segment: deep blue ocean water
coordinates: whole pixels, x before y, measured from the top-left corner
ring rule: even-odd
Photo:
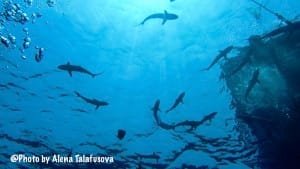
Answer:
[[[0,168],[16,168],[21,166],[34,168],[39,165],[20,163],[10,163],[9,156],[16,153],[23,153],[40,155],[50,153],[48,148],[23,144],[25,140],[36,141],[51,148],[53,154],[66,154],[69,149],[74,153],[87,154],[100,154],[112,156],[117,160],[128,163],[131,168],[136,168],[137,164],[126,159],[131,155],[156,153],[161,156],[158,162],[152,159],[135,160],[156,164],[167,164],[169,169],[179,167],[184,164],[224,169],[251,168],[243,162],[244,158],[233,161],[218,162],[207,150],[214,150],[220,147],[229,148],[225,143],[214,147],[209,143],[201,143],[204,148],[186,151],[173,161],[166,161],[174,151],[180,151],[187,143],[200,142],[195,136],[187,134],[181,129],[169,131],[159,128],[155,122],[151,109],[157,99],[160,99],[161,118],[170,124],[186,120],[198,120],[213,112],[218,112],[214,119],[197,128],[195,132],[208,139],[214,139],[230,137],[232,145],[243,145],[239,139],[239,133],[235,130],[234,111],[229,108],[231,97],[227,91],[220,92],[225,84],[219,80],[220,69],[217,65],[207,72],[199,71],[210,64],[219,51],[230,45],[244,46],[248,43],[245,39],[251,35],[264,33],[280,25],[278,19],[247,0],[221,0],[217,1],[201,0],[177,0],[173,2],[166,0],[93,0],[84,1],[76,0],[55,1],[54,6],[50,7],[45,0],[33,0],[33,5],[28,5],[23,1],[14,0],[11,2],[20,4],[22,10],[29,16],[30,20],[23,24],[19,22],[3,19],[0,35],[6,37],[10,34],[16,37],[16,44],[7,47],[3,44],[0,45],[0,60],[1,75],[0,84],[14,83],[18,86],[0,87],[0,132],[1,136],[0,149]],[[262,3],[288,18],[294,18],[299,14],[300,0],[284,0],[272,1],[266,0]],[[71,78],[67,71],[59,70],[57,66],[69,62],[83,67],[94,73],[104,73],[94,78],[85,74],[73,72]],[[163,26],[161,19],[148,20],[144,25],[139,25],[144,18],[154,13],[162,13],[165,11],[179,15],[178,19],[167,21]],[[97,109],[75,95],[74,90],[86,97],[107,101],[109,105]],[[184,103],[169,113],[164,113],[173,103],[176,98],[181,92],[185,92]],[[123,152],[115,153],[89,145],[83,146],[88,143],[92,143]],[[45,48],[41,62],[36,62],[35,55],[40,47]],[[31,38],[30,46],[22,52],[23,41],[26,36]],[[124,139],[120,140],[116,136],[119,129],[127,131]],[[34,21],[31,16],[34,12],[43,15]],[[228,151],[213,155],[226,156],[234,155]],[[5,0],[1,0],[1,12],[4,12]],[[149,132],[150,136],[139,136]],[[255,12],[259,18],[253,17]],[[24,30],[28,28],[28,36]],[[256,158],[255,154],[248,158]],[[176,139],[178,135],[183,138]]]

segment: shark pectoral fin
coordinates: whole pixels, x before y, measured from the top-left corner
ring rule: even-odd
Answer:
[[[163,25],[166,23],[167,19],[165,18],[164,17],[162,24]]]
[[[95,108],[95,110],[98,110],[100,106],[101,105],[97,105]]]
[[[69,74],[72,78],[72,71],[68,71]]]

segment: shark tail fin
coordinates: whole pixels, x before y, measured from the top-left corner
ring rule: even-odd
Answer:
[[[208,71],[210,69],[208,68],[204,68],[199,71]]]
[[[143,21],[139,24],[137,25],[140,26],[141,26],[145,24],[145,21]]]
[[[80,97],[81,95],[80,96],[79,92],[75,91],[73,92],[77,95],[76,96]]]
[[[101,73],[92,74],[92,77],[95,78],[95,77],[103,74],[105,72],[101,72]]]

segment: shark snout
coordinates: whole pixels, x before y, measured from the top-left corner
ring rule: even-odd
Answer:
[[[168,18],[171,19],[176,20],[174,19],[178,19],[178,15],[174,14],[170,14]]]
[[[59,69],[64,70],[66,69],[64,65],[60,65],[56,67]]]

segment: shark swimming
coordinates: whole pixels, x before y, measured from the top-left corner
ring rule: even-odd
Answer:
[[[174,125],[174,128],[181,126],[187,126],[191,127],[186,131],[191,131],[195,129],[199,126],[203,124],[208,121],[209,122],[211,122],[214,117],[215,119],[215,117],[217,114],[217,112],[213,112],[203,117],[202,120],[198,121],[189,121],[189,120],[178,123]]]
[[[103,73],[93,73],[82,67],[77,65],[73,65],[69,63],[71,62],[67,62],[67,64],[63,64],[58,66],[58,69],[63,70],[68,72],[71,77],[72,77],[72,72],[77,72],[90,75],[91,76],[94,78],[95,77],[102,74]]]
[[[225,58],[226,58],[228,53],[232,51],[231,50],[235,47],[232,46],[230,46],[220,51],[220,53],[219,53],[208,67],[204,69],[201,70],[203,71],[207,71],[211,69],[220,59],[224,57]]]
[[[173,107],[170,107],[167,111],[166,109],[166,113],[167,113],[173,110],[181,103],[183,104],[183,99],[185,95],[185,92],[182,92],[177,98],[172,106]]]
[[[73,92],[77,95],[76,96],[82,99],[86,102],[95,106],[97,107],[95,107],[96,111],[100,106],[106,106],[110,104],[104,101],[102,101],[95,99],[90,99],[81,95],[79,92],[75,91]]]
[[[259,73],[259,69],[256,69],[253,74],[251,79],[248,84],[248,86],[245,93],[245,99],[247,100],[248,97],[254,86],[258,83],[259,83],[259,79],[258,79],[260,71]]]
[[[159,117],[158,116],[158,112],[161,111],[159,105],[160,107],[160,100],[156,100],[155,104],[154,104],[153,108],[150,109],[153,111],[156,122],[159,123],[160,121]]]
[[[152,14],[145,18],[140,24],[140,25],[144,25],[148,20],[153,19],[162,19],[162,25],[163,25],[169,20],[174,20],[178,19],[178,15],[170,13],[168,13],[165,9],[164,13],[158,13]]]

